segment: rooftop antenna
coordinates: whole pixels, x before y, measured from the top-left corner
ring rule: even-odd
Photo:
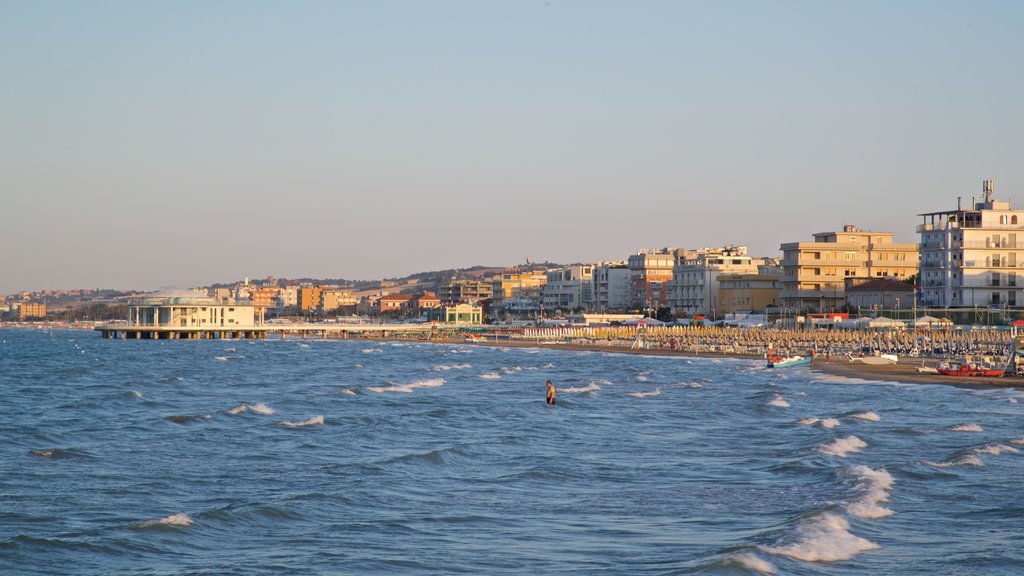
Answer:
[[[960,196],[957,197],[958,202],[957,207],[957,211],[961,211],[961,205],[962,197]]]
[[[992,200],[992,195],[995,189],[995,185],[994,180],[989,179],[983,181],[983,192],[985,196],[985,202],[989,204]]]

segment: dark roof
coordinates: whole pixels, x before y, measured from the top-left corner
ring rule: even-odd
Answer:
[[[914,286],[899,281],[888,279],[873,279],[857,285],[849,287],[846,291],[849,292],[871,291],[880,292],[886,291],[891,292],[903,291],[904,292],[911,292],[915,290]]]

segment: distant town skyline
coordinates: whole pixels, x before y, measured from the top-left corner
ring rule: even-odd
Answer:
[[[755,256],[780,256],[779,246],[846,225],[894,233],[897,242],[916,242],[917,213],[951,209],[981,195],[981,181],[994,178],[997,198],[1024,205],[1022,74],[1024,4],[1016,2],[595,2],[544,0],[509,3],[272,2],[76,3],[0,1],[0,88],[5,104],[0,111],[0,294],[46,289],[190,287],[248,277],[384,278],[422,271],[547,260],[566,263],[621,259],[642,248],[746,245]]]

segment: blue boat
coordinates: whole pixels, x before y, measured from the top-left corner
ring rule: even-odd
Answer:
[[[778,356],[767,356],[767,367],[772,368],[782,368],[795,366],[808,365],[813,362],[813,355],[807,357],[799,356],[797,355],[783,358]]]

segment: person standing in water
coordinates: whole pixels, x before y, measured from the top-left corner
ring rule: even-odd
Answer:
[[[549,406],[555,404],[556,400],[556,390],[551,381],[549,379],[546,383],[547,388],[546,397],[546,402]]]

